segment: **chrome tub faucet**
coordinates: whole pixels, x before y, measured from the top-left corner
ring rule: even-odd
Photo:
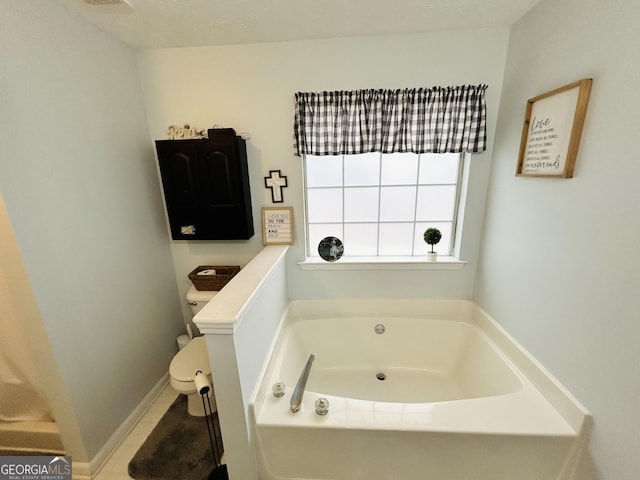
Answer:
[[[308,359],[304,368],[299,378],[290,401],[291,412],[294,413],[298,412],[301,408],[303,395],[305,390],[312,364],[315,358],[315,357],[312,353]]]

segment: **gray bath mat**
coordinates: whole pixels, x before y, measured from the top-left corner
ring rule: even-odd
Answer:
[[[193,417],[187,414],[186,396],[179,395],[130,462],[128,468],[129,475],[133,478],[140,480],[203,480],[207,479],[218,463],[213,456],[206,422],[204,417]],[[222,440],[219,435],[218,412],[214,412],[213,418],[217,435],[216,441],[222,455]]]

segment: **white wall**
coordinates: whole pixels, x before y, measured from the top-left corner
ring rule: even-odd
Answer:
[[[89,458],[93,457],[149,391],[163,376],[176,349],[175,337],[182,329],[179,301],[158,184],[134,52],[49,0],[2,0],[0,8],[0,187],[26,266],[65,389],[71,399],[71,407]],[[75,461],[86,461],[86,454],[71,450]],[[60,409],[53,412],[59,422],[69,421]]]
[[[640,250],[637,244],[640,233],[640,166],[637,149],[640,72],[637,27],[640,17],[640,3],[634,0],[603,2],[575,0],[548,0],[540,4],[512,28],[496,141],[480,268],[474,298],[577,396],[594,415],[595,426],[590,448],[595,465],[580,473],[579,480],[596,479],[636,480],[640,472],[640,414],[638,409],[640,378],[638,374],[640,327],[637,314],[640,309]],[[585,77],[593,77],[593,87],[574,178],[564,180],[514,177],[526,99]]]
[[[474,277],[495,124],[501,89],[508,37],[508,29],[488,29],[472,31],[248,45],[152,50],[139,53],[141,74],[151,133],[154,139],[166,138],[167,126],[187,122],[201,129],[217,124],[252,134],[247,143],[256,236],[247,242],[171,242],[180,289],[184,294],[189,285],[186,273],[204,262],[244,264],[262,248],[260,206],[271,205],[270,191],[264,188],[264,179],[269,170],[280,169],[288,178],[288,187],[284,189],[284,205],[294,206],[295,244],[288,253],[290,298],[316,298],[386,296],[470,297]],[[304,259],[301,159],[293,154],[294,93],[298,91],[312,91],[369,88],[396,88],[487,83],[489,150],[473,159],[473,180],[470,188],[463,256],[470,263],[461,271],[433,271],[341,272],[302,271],[294,262]]]

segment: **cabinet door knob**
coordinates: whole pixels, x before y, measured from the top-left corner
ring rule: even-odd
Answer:
[[[196,306],[199,304],[195,301],[191,301],[187,302],[188,304],[188,305],[192,306]]]

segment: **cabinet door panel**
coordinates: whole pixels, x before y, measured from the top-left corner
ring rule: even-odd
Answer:
[[[164,190],[167,202],[167,206],[187,208],[194,208],[197,204],[197,200],[198,188],[196,182],[197,174],[197,155],[195,147],[187,143],[163,143],[158,149],[158,153]],[[164,181],[165,178],[171,181]]]
[[[234,145],[230,145],[230,148],[218,145],[202,145],[200,153],[198,167],[201,190],[201,200],[203,204],[213,206],[228,206],[236,204],[238,195],[237,188],[233,183],[233,179],[237,178],[237,169],[234,155],[235,151]]]

